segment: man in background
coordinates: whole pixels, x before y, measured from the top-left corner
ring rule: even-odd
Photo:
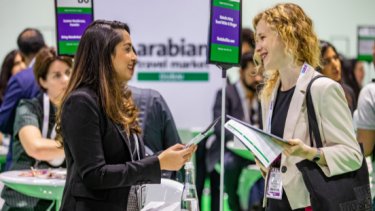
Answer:
[[[41,48],[46,47],[45,42],[43,37],[40,31],[34,28],[25,28],[19,35],[17,39],[17,44],[20,51],[28,68],[26,70],[22,71],[11,77],[8,83],[4,97],[3,103],[1,104],[0,111],[0,131],[3,133],[13,135],[13,128],[15,117],[15,111],[18,104],[21,99],[30,99],[36,96],[39,92],[39,87],[36,82],[34,76],[33,71],[33,67],[35,60],[35,56]],[[12,153],[12,140],[11,140],[7,157],[6,169],[9,169]]]
[[[374,162],[375,130],[375,79],[372,79],[372,82],[366,85],[361,91],[359,96],[357,109],[356,114],[357,136],[357,140],[363,144],[364,152],[365,156],[372,156],[373,162],[374,167]],[[374,42],[372,51],[373,57],[373,64],[375,68],[375,42]],[[372,173],[373,183],[372,194],[373,198],[375,193],[374,186],[374,170]],[[375,207],[374,205],[373,211],[375,211]],[[373,201],[375,203],[375,197]]]

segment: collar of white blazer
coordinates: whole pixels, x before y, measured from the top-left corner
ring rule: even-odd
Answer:
[[[297,111],[301,110],[305,97],[307,86],[313,77],[320,74],[314,68],[308,64],[304,63],[301,68],[299,77],[298,77],[295,90],[291,102],[288,112],[293,113]],[[284,130],[284,138],[289,139],[293,138],[294,130],[298,119],[298,115],[287,115],[286,123]],[[269,111],[266,113],[268,113],[266,125],[266,129],[269,133],[271,130],[271,125],[273,109],[275,100],[277,96],[277,92],[280,85],[280,78],[276,83],[276,85],[271,96],[270,104],[268,106]]]

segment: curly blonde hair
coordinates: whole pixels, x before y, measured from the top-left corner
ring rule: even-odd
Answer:
[[[282,3],[277,5],[262,12],[255,16],[253,20],[253,25],[256,32],[256,27],[260,20],[264,20],[271,28],[277,32],[286,47],[285,50],[287,54],[292,56],[295,64],[301,65],[306,62],[307,63],[314,67],[320,67],[320,56],[319,41],[313,27],[313,23],[300,6],[292,3]],[[276,70],[265,70],[265,84],[260,97],[265,100],[269,99],[279,77],[279,72]]]

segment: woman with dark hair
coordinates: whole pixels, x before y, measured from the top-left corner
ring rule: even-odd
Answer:
[[[340,60],[338,52],[332,44],[326,41],[321,40],[320,43],[320,48],[321,52],[320,57],[322,68],[318,68],[319,71],[324,75],[341,84],[342,87],[344,91],[347,102],[352,114],[353,114],[354,111],[356,107],[356,98],[354,92],[350,86],[349,86],[343,82],[342,77],[343,74],[342,69],[342,64]]]
[[[6,87],[9,80],[11,76],[26,68],[26,64],[25,64],[21,55],[18,50],[13,50],[7,54],[4,59],[1,67],[0,78],[0,105],[2,103]]]
[[[53,50],[46,48],[40,51],[36,56],[34,68],[34,73],[35,79],[43,92],[33,99],[21,100],[16,110],[13,139],[12,158],[12,163],[9,170],[23,170],[32,168],[39,169],[47,169],[53,167],[61,166],[64,160],[64,151],[58,147],[59,145],[55,138],[56,134],[55,129],[55,116],[56,106],[61,98],[67,86],[72,66],[72,59],[69,57],[63,57],[57,56]],[[25,195],[5,186],[1,196],[5,201],[4,205],[2,210],[45,210],[52,205],[53,201],[39,199]]]
[[[342,73],[344,83],[351,87],[354,93],[356,103],[358,100],[359,94],[362,87],[362,85],[364,77],[364,72],[365,74],[363,62],[360,61],[354,58],[355,59],[344,59],[342,63],[343,75]],[[355,104],[355,108],[356,110],[356,106]]]
[[[161,170],[175,171],[180,169],[190,158],[197,147],[191,147],[184,149],[184,145],[177,144],[158,154],[148,157],[144,157],[144,144],[139,135],[141,130],[137,121],[138,111],[131,97],[131,92],[125,86],[124,82],[130,79],[133,73],[137,60],[136,54],[133,50],[128,26],[122,22],[112,21],[96,20],[87,27],[80,41],[75,59],[75,64],[70,82],[63,98],[60,110],[58,114],[58,130],[62,136],[61,143],[64,147],[67,164],[67,177],[62,202],[61,210],[77,210],[81,211],[90,210],[140,210],[142,206],[142,190],[144,190],[140,185],[146,183],[160,183],[161,177]]]
[[[20,53],[18,50],[13,50],[7,54],[4,59],[1,67],[0,74],[0,106],[2,103],[5,92],[9,79],[14,75],[20,71],[26,68],[26,66]],[[8,135],[5,135],[0,132],[0,144],[2,144],[6,146],[8,146],[10,140]]]

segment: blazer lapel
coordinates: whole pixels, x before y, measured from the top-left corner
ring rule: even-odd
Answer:
[[[116,129],[120,135],[121,138],[126,145],[130,153],[131,151],[130,145],[128,137],[126,137],[124,136],[122,131],[119,125],[118,125],[114,123],[112,124],[114,124]],[[130,156],[132,156],[131,153]]]
[[[302,68],[301,71],[300,75],[297,81],[295,90],[288,110],[288,114],[286,119],[284,131],[284,137],[285,139],[289,139],[293,138],[294,132],[296,128],[297,121],[299,117],[302,113],[301,112],[302,106],[305,100],[305,94],[307,86],[310,81],[314,75],[315,71],[313,67],[310,66],[305,63]]]

